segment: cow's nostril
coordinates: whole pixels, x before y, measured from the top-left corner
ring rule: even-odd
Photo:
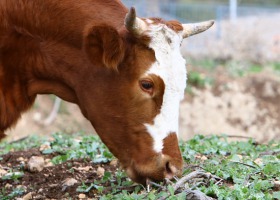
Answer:
[[[168,162],[167,162],[165,167],[166,169],[167,174],[172,174],[173,173],[170,167],[170,163]]]
[[[174,176],[176,172],[176,170],[174,166],[171,166],[173,165],[169,162],[167,162],[165,165],[165,178],[172,179],[173,179]]]
[[[165,178],[172,179],[173,179],[173,178],[177,173],[178,170],[177,170],[175,166],[174,166],[169,162],[167,162],[165,166],[166,173]]]

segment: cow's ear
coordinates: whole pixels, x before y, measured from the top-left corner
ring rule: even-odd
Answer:
[[[86,30],[85,34],[84,43],[84,48],[89,58],[93,64],[97,64],[97,66],[101,62],[107,67],[116,70],[118,70],[118,66],[123,59],[125,53],[124,44],[123,40],[117,31],[117,30],[110,26],[106,25],[100,25],[98,26],[93,26]]]

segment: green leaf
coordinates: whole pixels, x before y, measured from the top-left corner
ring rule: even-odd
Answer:
[[[8,173],[1,177],[2,180],[16,180],[23,177],[24,175],[24,173],[22,172],[11,172],[9,173]]]
[[[272,194],[273,198],[278,199],[280,199],[280,191],[276,191],[278,192],[273,192],[273,196]]]
[[[43,150],[42,153],[43,154],[51,154],[56,151],[53,149],[45,149],[47,150]]]

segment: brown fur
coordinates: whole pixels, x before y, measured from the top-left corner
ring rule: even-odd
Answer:
[[[159,23],[164,24],[176,32],[178,32],[183,31],[183,27],[181,23],[175,20],[166,21],[160,18],[151,18],[151,20],[152,20],[154,24],[158,24]]]
[[[155,52],[146,46],[150,39],[145,36],[136,38],[124,28],[124,20],[127,9],[117,0],[85,0],[81,1],[73,0],[46,0],[42,1],[30,0],[0,0],[0,7],[0,138],[4,137],[4,131],[16,123],[22,113],[31,107],[37,94],[54,94],[65,100],[78,104],[84,115],[92,124],[105,144],[120,161],[132,179],[144,183],[146,178],[157,180],[162,180],[167,172],[166,163],[170,163],[180,170],[182,161],[177,142],[177,137],[171,136],[164,141],[164,151],[165,157],[154,152],[152,138],[147,132],[144,123],[153,123],[153,119],[160,111],[164,89],[164,84],[160,77],[152,75],[147,77],[143,74],[155,61]],[[154,84],[154,92],[150,95],[139,88],[139,80],[143,78],[150,79]],[[176,31],[179,26],[172,25]]]

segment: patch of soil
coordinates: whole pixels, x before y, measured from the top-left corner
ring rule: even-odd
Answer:
[[[30,149],[32,150],[25,151],[11,152],[3,156],[3,160],[0,161],[0,168],[8,171],[12,170],[17,171],[24,171],[24,176],[17,180],[0,180],[0,188],[5,188],[6,193],[8,194],[15,188],[24,188],[24,195],[30,195],[32,199],[69,199],[70,197],[73,199],[85,199],[97,197],[95,188],[93,189],[85,195],[77,191],[78,186],[82,186],[82,183],[89,185],[95,181],[101,180],[104,174],[104,171],[113,173],[114,175],[117,170],[118,166],[109,163],[103,164],[94,164],[88,159],[71,160],[59,165],[44,167],[42,171],[38,172],[30,172],[27,167],[28,160],[33,156],[38,156],[43,157],[45,161],[50,159],[56,155],[44,155],[37,149]],[[110,186],[110,182],[108,181],[102,186],[106,187]],[[116,182],[113,177],[112,182]]]
[[[270,72],[265,71],[261,73],[233,79],[218,72],[214,77],[215,85],[202,89],[193,88],[193,95],[188,97],[181,105],[180,128],[181,136],[185,139],[191,138],[196,134],[202,134],[206,135],[213,134],[226,134],[230,135],[251,137],[255,139],[259,142],[267,142],[271,140],[280,140],[280,77]]]

